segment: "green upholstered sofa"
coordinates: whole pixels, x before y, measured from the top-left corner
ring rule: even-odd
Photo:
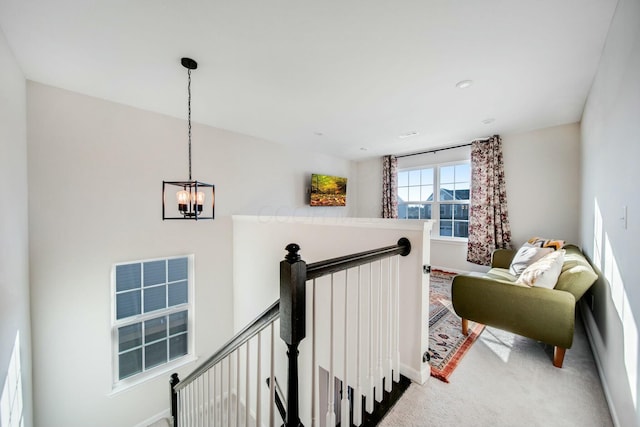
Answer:
[[[468,332],[468,319],[540,341],[554,346],[553,365],[561,369],[566,349],[571,348],[573,341],[576,303],[598,278],[596,274],[577,246],[567,245],[561,273],[553,289],[531,287],[516,284],[516,277],[509,273],[509,267],[516,250],[496,250],[492,256],[491,270],[484,274],[464,274],[455,276],[452,286],[452,301],[455,312],[462,318],[462,330],[465,336]]]

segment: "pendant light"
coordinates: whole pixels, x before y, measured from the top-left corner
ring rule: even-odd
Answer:
[[[191,71],[197,68],[197,62],[190,58],[181,58],[181,64],[187,69],[188,75],[188,141],[189,179],[186,181],[163,181],[162,198],[162,208],[163,220],[174,219],[185,220],[214,219],[215,195],[215,186],[211,184],[207,184],[196,180],[192,180],[191,163]],[[167,197],[173,199],[175,193],[175,203],[167,202]]]

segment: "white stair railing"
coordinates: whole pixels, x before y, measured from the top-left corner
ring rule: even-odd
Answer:
[[[310,264],[307,268],[307,284],[311,301],[307,304],[311,307],[310,326],[312,345],[310,388],[311,427],[319,426],[350,425],[363,425],[362,406],[364,396],[366,412],[370,414],[392,389],[393,383],[400,381],[399,338],[399,286],[400,252],[360,259],[339,270],[336,265],[329,271],[319,273],[321,263]],[[341,394],[336,396],[334,384],[337,380]],[[323,381],[318,381],[318,371],[324,376]],[[323,308],[317,309],[320,301]]]
[[[286,427],[301,427],[299,400],[301,396],[309,400],[311,426],[334,427],[339,420],[342,426],[365,424],[362,408],[363,398],[366,412],[370,414],[392,389],[393,381],[399,381],[399,256],[405,256],[412,250],[409,241],[404,237],[395,245],[306,265],[299,257],[299,245],[287,245],[288,254],[280,265],[280,299],[242,330],[191,374],[181,381],[173,373],[171,384],[174,427],[258,427],[280,425],[276,415],[277,410]],[[306,288],[310,286],[311,371],[298,372],[298,347],[306,334]],[[287,377],[286,397],[278,393],[276,372],[283,363],[283,342],[287,347]],[[275,341],[276,327],[280,330],[281,341]],[[303,387],[299,388],[299,378],[304,378]],[[336,383],[341,396],[336,400]],[[320,415],[322,406],[327,409]]]
[[[268,371],[269,384],[274,384],[276,351],[275,346],[275,337],[279,314],[279,302],[276,302],[255,321],[242,331],[195,371],[183,380],[176,382],[177,374],[172,377],[174,382],[172,389],[175,394],[177,411],[174,415],[174,426],[187,427],[238,427],[275,426],[275,387],[271,387],[270,395],[263,402],[262,389],[265,385],[261,381],[264,365]]]

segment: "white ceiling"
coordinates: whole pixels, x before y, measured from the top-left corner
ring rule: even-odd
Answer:
[[[497,133],[512,133],[579,121],[600,57],[617,0],[418,0],[414,1],[390,0],[0,0],[0,26],[27,79],[185,119],[187,71],[179,64],[182,56],[194,58],[200,65],[192,74],[192,118],[197,122],[303,148],[354,159],[446,146]],[[458,89],[454,84],[468,78],[474,82],[470,88]],[[418,136],[398,138],[408,132],[419,132]],[[486,125],[484,119],[496,120]]]

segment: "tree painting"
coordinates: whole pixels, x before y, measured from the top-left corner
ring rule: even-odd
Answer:
[[[312,174],[311,185],[311,197],[310,206],[346,206],[347,178],[326,175]]]

